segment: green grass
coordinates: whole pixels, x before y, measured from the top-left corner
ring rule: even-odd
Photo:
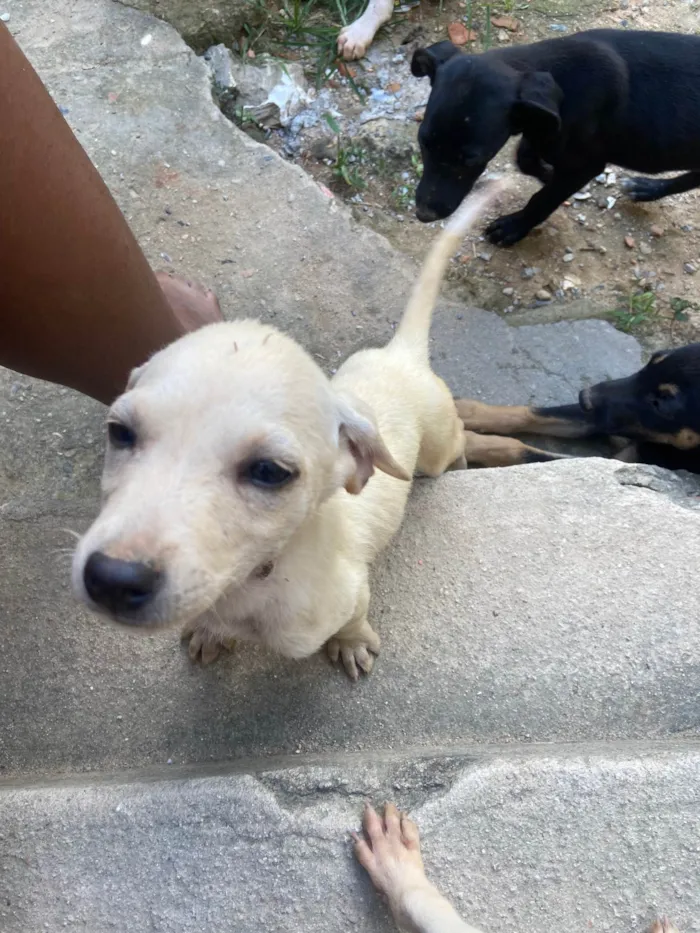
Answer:
[[[629,294],[625,304],[613,310],[611,316],[613,321],[620,330],[628,333],[639,327],[649,323],[658,316],[655,293],[650,291],[643,291]]]
[[[366,187],[366,183],[361,173],[361,167],[365,157],[365,153],[360,147],[349,144],[344,144],[341,138],[340,128],[336,120],[330,113],[325,113],[324,118],[329,127],[335,135],[336,141],[336,152],[335,161],[332,170],[334,178],[339,182],[356,191],[362,190]]]
[[[312,50],[312,66],[318,85],[337,68],[337,39],[339,30],[360,15],[366,5],[366,0],[284,0],[274,3],[269,0],[251,0],[251,20],[244,28],[243,55],[250,50],[256,53],[266,51],[274,54],[284,50]]]

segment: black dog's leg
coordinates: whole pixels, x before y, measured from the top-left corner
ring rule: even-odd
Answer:
[[[523,209],[514,213],[498,218],[486,228],[486,235],[493,244],[504,246],[513,245],[525,237],[533,228],[541,223],[551,215],[555,209],[597,175],[603,171],[605,164],[601,163],[578,171],[574,174],[557,174],[534,195]]]
[[[544,184],[548,183],[552,179],[553,171],[552,166],[542,160],[524,137],[518,146],[516,154],[516,163],[519,169],[522,173],[536,178]]]
[[[700,187],[700,171],[694,171],[669,179],[660,179],[644,177],[635,177],[624,179],[621,186],[625,193],[634,201],[653,201],[670,195],[682,193]]]
[[[541,408],[532,408],[528,406],[503,406],[491,405],[470,399],[456,399],[455,404],[466,431],[490,435],[510,436],[524,433],[566,438],[580,438],[596,435],[597,431],[593,415],[576,404]]]

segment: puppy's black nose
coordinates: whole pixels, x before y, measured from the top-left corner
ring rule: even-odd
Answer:
[[[416,206],[416,216],[419,221],[423,223],[429,223],[439,219],[439,214],[431,208],[424,206]]]
[[[127,561],[110,557],[101,552],[93,552],[87,561],[83,573],[83,579],[86,590],[93,602],[114,614],[121,615],[135,612],[140,609],[153,598],[162,580],[163,574],[144,563]]]

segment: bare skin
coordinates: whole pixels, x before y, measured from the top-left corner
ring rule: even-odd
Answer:
[[[131,369],[186,332],[221,317],[214,295],[174,276],[154,274],[111,195],[43,85],[5,26],[0,23],[0,60],[3,64],[0,92],[0,365],[73,388],[109,404],[123,389]]]
[[[364,838],[353,833],[355,855],[360,863],[367,871],[376,889],[387,898],[393,916],[398,926],[409,933],[481,933],[464,922],[446,899],[426,878],[420,850],[419,834],[416,824],[391,803],[386,803],[383,820],[370,805],[366,803],[363,819]],[[668,918],[660,918],[653,923],[648,933],[680,933]]]

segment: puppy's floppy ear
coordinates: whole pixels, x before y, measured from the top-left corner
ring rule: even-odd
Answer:
[[[511,111],[515,132],[523,132],[532,137],[546,139],[557,134],[561,127],[560,106],[564,93],[549,72],[530,72],[523,75],[518,91],[518,97]]]
[[[444,41],[425,48],[420,48],[415,51],[412,58],[411,67],[412,74],[416,77],[429,77],[431,85],[435,76],[438,67],[456,55],[462,54],[461,49],[448,41]]]
[[[340,456],[339,461],[339,482],[350,494],[360,494],[376,468],[400,480],[408,481],[412,478],[393,458],[380,435],[371,412],[360,402],[340,397],[338,403],[338,443]]]
[[[148,364],[146,363],[131,370],[124,392],[129,391],[135,387],[139,379]]]

